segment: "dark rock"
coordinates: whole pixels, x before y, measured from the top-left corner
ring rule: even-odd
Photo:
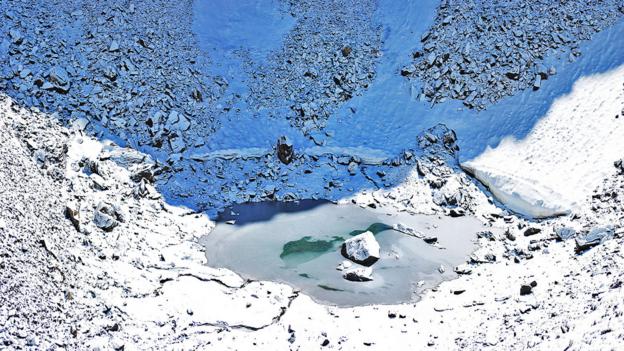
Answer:
[[[537,75],[534,81],[533,86],[533,90],[539,90],[541,87],[541,81],[542,79],[540,75]]]
[[[472,273],[472,270],[468,264],[463,264],[458,266],[457,266],[454,268],[454,272],[461,275],[467,275]]]
[[[481,231],[477,233],[477,237],[486,239],[490,241],[495,241],[496,239],[494,235],[491,231]]]
[[[535,235],[541,232],[542,231],[540,228],[530,227],[525,230],[523,235],[526,237],[529,236]]]
[[[505,236],[508,240],[513,241],[517,240],[516,239],[515,235],[513,233],[512,234],[510,230],[506,230],[505,232]]]
[[[443,134],[443,143],[448,147],[454,145],[457,140],[457,137],[455,131],[451,130],[449,130]]]
[[[449,210],[449,216],[454,217],[458,217],[465,216],[466,212],[463,208],[459,207],[457,207]]]
[[[203,97],[201,92],[198,88],[194,89],[191,95],[192,98],[198,102],[202,102],[203,101]]]
[[[145,165],[142,165],[138,166],[132,170],[131,175],[131,180],[138,183],[144,180],[149,181],[147,182],[152,183],[155,181],[155,177],[153,171],[153,167],[150,165],[143,164]]]
[[[287,136],[283,136],[278,139],[277,146],[277,155],[280,161],[285,164],[289,164],[293,161],[294,155],[294,151],[293,144]]]
[[[520,295],[522,296],[531,294],[532,292],[532,286],[530,285],[521,285],[520,291]]]
[[[413,74],[415,72],[416,68],[414,65],[409,65],[402,68],[400,74],[403,76],[409,76]]]
[[[70,221],[77,231],[80,231],[80,207],[78,204],[72,203],[68,203],[66,206],[65,210],[65,214],[66,218],[70,220]]]
[[[438,240],[438,238],[433,236],[429,236],[431,237],[427,237],[423,238],[423,241],[428,244],[433,244],[437,242]]]
[[[624,174],[624,160],[621,159],[614,162],[614,165],[619,172],[620,174]]]
[[[372,274],[372,267],[359,267],[348,270],[343,273],[343,278],[350,281],[359,282],[373,281]]]

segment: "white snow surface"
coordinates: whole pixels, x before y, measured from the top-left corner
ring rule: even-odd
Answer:
[[[513,137],[506,138],[495,148],[488,148],[483,154],[461,165],[487,186],[496,197],[512,210],[531,217],[539,218],[569,213],[578,209],[607,176],[614,172],[613,160],[621,158],[624,147],[624,117],[621,116],[624,98],[624,65],[608,72],[581,78],[574,85],[570,93],[557,99],[546,114],[524,139],[518,141]]]

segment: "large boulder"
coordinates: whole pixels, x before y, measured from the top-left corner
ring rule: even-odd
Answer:
[[[370,266],[380,259],[380,247],[372,232],[367,231],[345,241],[342,246],[341,253],[344,257],[356,263],[366,266]]]

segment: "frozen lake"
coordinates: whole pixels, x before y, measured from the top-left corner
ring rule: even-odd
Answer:
[[[475,247],[477,232],[487,229],[477,219],[469,217],[453,218],[396,213],[388,214],[380,210],[366,209],[353,205],[337,205],[326,202],[307,200],[296,203],[284,203],[274,202],[237,205],[227,210],[213,231],[201,239],[210,266],[228,268],[247,278],[282,282],[299,289],[320,302],[342,306],[351,306],[373,304],[390,304],[414,301],[422,291],[454,277],[453,267],[464,262]],[[381,258],[373,266],[373,282],[353,282],[345,280],[336,268],[344,259],[340,253],[341,244],[347,239],[366,230],[373,232],[381,248]],[[426,244],[422,239],[393,230],[392,226],[399,223],[416,230],[427,236],[435,236],[439,240],[437,245]],[[446,267],[443,274],[437,269],[441,266]],[[236,224],[226,224],[227,220],[234,220]]]

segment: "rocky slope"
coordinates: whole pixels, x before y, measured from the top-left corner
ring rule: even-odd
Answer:
[[[172,340],[180,335],[175,330],[194,314],[190,308],[177,306],[175,302],[184,291],[195,292],[197,299],[212,295],[211,304],[199,304],[194,323],[211,324],[228,323],[227,316],[241,308],[250,313],[249,328],[270,324],[288,303],[292,289],[269,283],[244,281],[233,273],[206,267],[200,247],[191,240],[208,232],[213,224],[205,217],[189,210],[169,207],[151,185],[156,170],[150,158],[133,150],[121,148],[110,142],[100,143],[83,134],[84,125],[76,120],[71,130],[60,127],[57,121],[39,112],[26,110],[3,95],[0,106],[2,136],[2,207],[2,254],[0,339],[5,348],[30,347],[34,349],[63,348],[76,349],[100,347],[117,349],[134,344],[156,347],[159,339],[166,337]],[[164,302],[157,300],[151,310],[168,314],[141,320],[148,302],[159,297],[168,299]],[[254,306],[244,306],[243,298],[258,294]],[[146,328],[155,324],[161,326],[161,332],[145,333]],[[267,295],[267,289],[273,290],[275,295]],[[223,309],[221,315],[215,313],[216,308]],[[241,297],[232,299],[233,291]],[[211,312],[201,315],[202,308]]]
[[[529,88],[537,90],[549,76],[556,74],[556,68],[548,66],[554,55],[567,55],[571,62],[581,55],[578,45],[580,41],[589,39],[596,33],[613,23],[624,14],[624,4],[618,0],[581,3],[573,1],[554,2],[548,1],[500,1],[476,0],[461,2],[443,0],[439,6],[435,24],[420,39],[423,47],[413,53],[414,63],[405,67],[400,74],[418,79],[423,82],[421,98],[438,104],[449,99],[462,100],[467,107],[482,109],[506,96],[513,95],[519,91]]]

